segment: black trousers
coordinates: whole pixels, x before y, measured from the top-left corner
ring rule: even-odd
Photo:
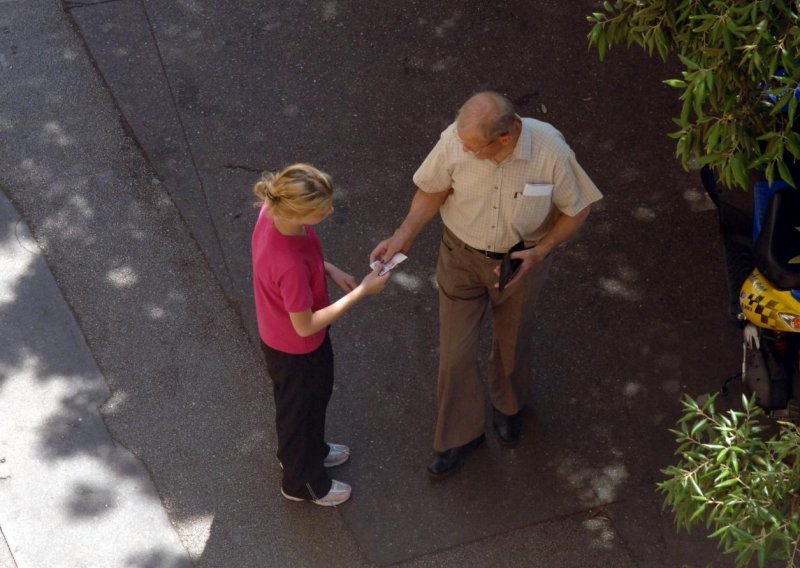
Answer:
[[[277,456],[283,466],[283,491],[289,495],[305,499],[319,499],[328,494],[332,483],[323,463],[330,450],[325,440],[326,409],[332,393],[334,374],[334,361],[330,339],[327,335],[323,343],[315,352],[299,355],[287,353],[273,349],[262,342],[268,372],[273,382],[273,390],[276,409],[276,427],[278,442]]]

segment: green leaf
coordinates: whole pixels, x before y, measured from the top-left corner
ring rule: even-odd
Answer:
[[[768,73],[765,75],[768,77],[772,77],[776,74],[778,66],[778,54],[779,53],[775,52],[770,59],[770,63]]]
[[[745,189],[748,187],[748,177],[743,154],[737,152],[731,159],[730,164],[736,184]]]
[[[758,551],[758,555],[757,560],[759,568],[763,568],[766,566],[767,558],[767,554],[768,550],[766,546],[762,546]]]
[[[723,535],[729,531],[731,527],[729,526],[731,525],[723,525],[711,534],[710,534],[708,538],[712,539],[717,538]]]
[[[589,47],[593,46],[597,42],[602,30],[600,24],[593,26],[587,37],[589,40]]]
[[[795,118],[798,105],[798,98],[796,95],[798,91],[794,91],[792,97],[790,98],[788,110],[788,124],[795,124]]]
[[[777,162],[777,166],[782,179],[790,185],[796,189],[796,186],[791,173],[785,161],[781,159]]]
[[[698,64],[689,58],[681,54],[678,55],[679,60],[683,63],[686,68],[690,70],[696,70],[700,68]]]
[[[705,427],[705,426],[708,422],[708,419],[704,418],[694,424],[691,430],[690,434],[693,438],[694,437],[696,433],[700,430]]]
[[[704,503],[696,509],[696,510],[691,516],[687,522],[689,524],[691,524],[699,517],[704,513],[707,507],[707,503]]]
[[[791,132],[788,139],[787,138],[786,143],[787,148],[790,152],[796,159],[800,160],[800,134],[795,132]]]
[[[706,88],[707,92],[712,93],[714,88],[714,70],[710,70],[705,74],[705,78]]]
[[[733,57],[734,53],[733,44],[733,39],[732,34],[726,26],[722,31],[725,51],[729,57]]]
[[[766,167],[765,171],[765,175],[769,184],[773,184],[775,177],[774,169],[775,171],[775,162],[770,161]]]
[[[733,478],[724,481],[718,484],[717,483],[717,488],[723,488],[732,486],[737,484],[740,483],[739,479],[737,478]]]
[[[705,500],[705,496],[702,490],[698,484],[694,477],[690,477],[689,480],[693,487],[696,493],[696,497]]]
[[[684,101],[681,112],[680,117],[680,121],[681,125],[688,125],[689,119],[694,103],[693,96],[689,90],[686,90],[684,96]]]
[[[709,129],[706,144],[706,152],[710,154],[717,146],[719,141],[720,135],[720,123],[716,123]]]
[[[764,134],[761,134],[763,135],[757,137],[757,140],[762,141],[766,141],[779,138],[780,134],[776,132],[768,132]]]

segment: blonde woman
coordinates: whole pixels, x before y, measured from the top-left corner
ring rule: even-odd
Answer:
[[[295,164],[276,174],[267,174],[253,187],[261,208],[252,237],[252,252],[255,300],[259,331],[269,374],[272,379],[276,410],[277,455],[283,469],[281,494],[291,501],[308,501],[325,506],[339,505],[349,499],[352,488],[347,484],[330,478],[326,469],[348,461],[350,450],[346,445],[326,443],[324,434],[326,410],[332,391],[334,372],[333,356],[328,327],[363,298],[381,292],[389,281],[390,273],[379,276],[380,267],[372,271],[358,285],[352,276],[324,260],[321,242],[313,228],[333,213],[333,185],[330,176],[307,164]],[[328,295],[326,275],[346,294],[331,305]]]

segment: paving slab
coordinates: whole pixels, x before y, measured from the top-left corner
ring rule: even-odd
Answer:
[[[8,546],[8,544],[4,536],[0,530],[0,568],[19,568],[15,561]]]
[[[3,338],[0,354],[0,453],[0,527],[5,538],[0,559],[7,566],[141,566],[158,557],[163,565],[178,568],[190,565],[189,558],[167,516],[156,489],[144,465],[130,451],[114,442],[100,415],[99,408],[110,396],[109,390],[64,299],[23,219],[4,195],[0,193],[0,328]]]
[[[182,216],[186,219],[216,275],[224,287],[230,286],[229,275],[220,246],[214,219],[209,214],[206,190],[198,173],[192,148],[179,113],[174,112],[175,105],[186,101],[182,91],[172,88],[159,47],[153,40],[153,32],[145,9],[139,0],[120,0],[110,3],[67,3],[68,14],[85,33],[85,41],[94,46],[95,63],[108,73],[103,79],[114,86],[115,101],[145,156],[165,184],[172,189],[171,195]]]
[[[532,568],[594,566],[612,566],[616,568],[632,568],[638,565],[632,560],[608,519],[601,516],[588,518],[583,514],[540,523],[494,537],[474,542],[432,555],[422,557],[399,565],[406,567],[437,567],[458,566],[469,567],[502,566],[506,567],[527,566]]]

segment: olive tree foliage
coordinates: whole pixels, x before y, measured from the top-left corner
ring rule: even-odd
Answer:
[[[665,62],[671,54],[676,54],[683,67],[682,78],[667,79],[665,83],[682,91],[680,98],[683,104],[680,116],[674,119],[680,130],[669,135],[677,140],[677,155],[685,169],[694,164],[711,166],[726,186],[748,188],[748,172],[755,172],[772,182],[778,176],[794,186],[790,172],[784,161],[789,154],[800,160],[800,134],[792,130],[798,106],[800,65],[800,0],[616,0],[603,2],[603,10],[588,17],[593,26],[588,36],[590,46],[596,46],[602,61],[613,45],[624,42],[629,46],[635,43],[652,55],[656,51]]]
[[[665,496],[665,505],[673,510],[678,526],[690,530],[700,522],[713,531],[709,538],[716,538],[727,553],[735,553],[737,567],[747,566],[754,557],[762,568],[769,559],[783,559],[791,568],[800,564],[800,432],[797,425],[787,422],[778,422],[779,432],[767,439],[768,428],[761,422],[763,411],[757,406],[755,397],[743,397],[741,411],[718,411],[715,406],[717,394],[701,404],[687,396],[683,399],[684,414],[673,431],[678,441],[678,463],[663,470],[668,478],[657,486]]]

